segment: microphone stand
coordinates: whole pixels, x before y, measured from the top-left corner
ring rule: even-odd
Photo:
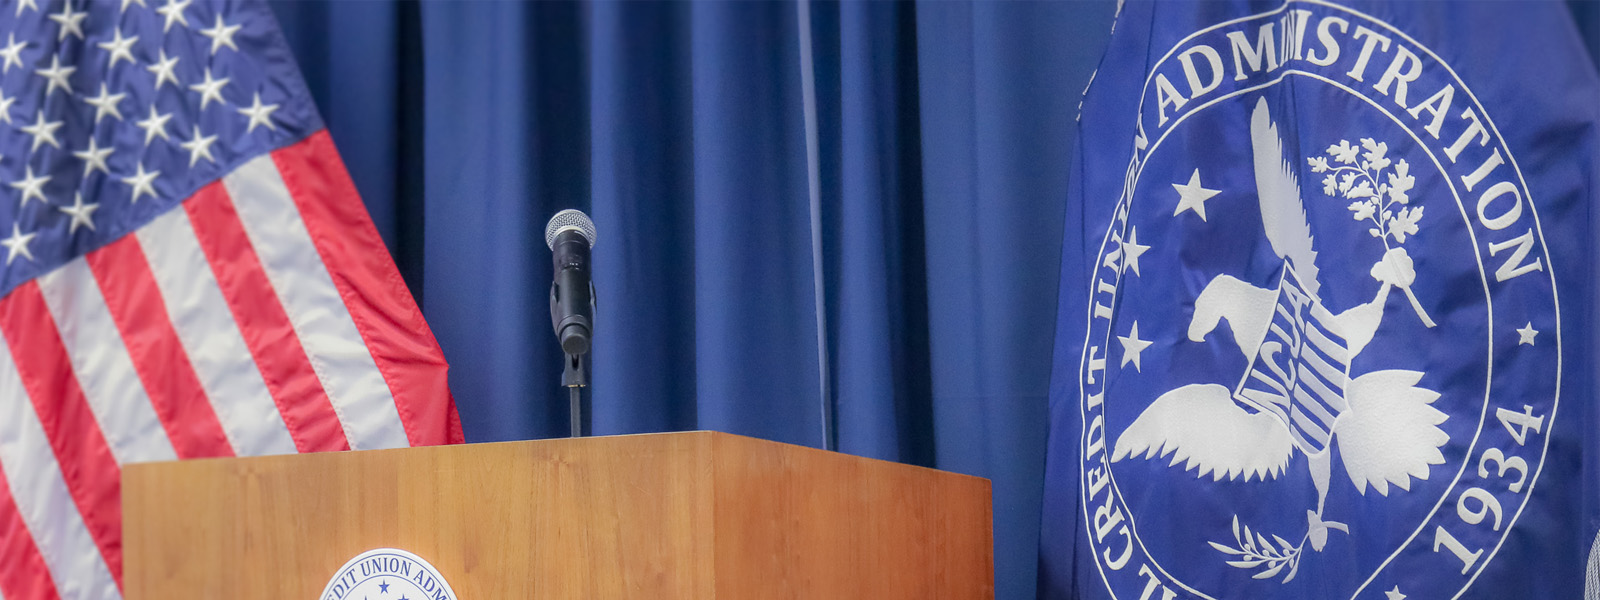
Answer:
[[[574,438],[583,437],[589,434],[590,425],[581,390],[588,385],[588,378],[583,355],[566,354],[563,378],[563,385],[569,389],[570,436]]]

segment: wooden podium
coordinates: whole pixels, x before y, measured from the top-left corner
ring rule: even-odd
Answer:
[[[868,599],[993,598],[991,487],[984,479],[720,433],[693,432],[128,465],[123,474],[125,596],[129,600],[314,600],[344,561],[372,548],[393,547],[412,551],[437,567],[461,599],[747,599],[770,598]]]

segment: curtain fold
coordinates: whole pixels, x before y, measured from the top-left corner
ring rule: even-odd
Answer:
[[[598,305],[593,361],[593,429],[596,434],[712,429],[985,476],[994,482],[997,598],[1033,597],[1049,378],[1066,184],[1078,98],[1097,60],[1114,7],[1112,2],[970,4],[960,3],[348,3],[295,1],[275,5],[336,143],[453,368],[451,382],[469,442],[565,436],[568,406],[548,315],[549,255],[541,236],[546,219],[562,207],[586,210],[599,229],[593,259]]]

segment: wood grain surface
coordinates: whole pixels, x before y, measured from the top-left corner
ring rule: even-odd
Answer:
[[[255,600],[315,599],[336,569],[362,551],[382,547],[407,549],[434,564],[464,600],[495,598],[582,599],[605,598],[697,599],[796,598],[993,598],[992,520],[988,480],[720,433],[692,432],[130,465],[123,472],[125,595],[130,600],[236,599]]]

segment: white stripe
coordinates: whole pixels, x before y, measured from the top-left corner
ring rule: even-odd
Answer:
[[[168,316],[206,394],[236,454],[242,456],[296,453],[294,441],[236,323],[196,237],[186,211],[171,210],[138,230],[136,234],[163,300]]]
[[[228,175],[223,180],[251,244],[343,426],[352,449],[396,448],[409,446],[393,397],[360,335],[303,222],[283,180],[269,156],[264,155],[246,163]]]
[[[113,599],[120,597],[116,584],[73,501],[51,447],[13,362],[9,347],[0,339],[0,465],[18,510],[51,574],[62,600]]]
[[[172,445],[154,410],[92,273],[85,260],[80,257],[37,279],[41,293],[56,324],[78,382],[117,462],[123,464],[177,459]]]

